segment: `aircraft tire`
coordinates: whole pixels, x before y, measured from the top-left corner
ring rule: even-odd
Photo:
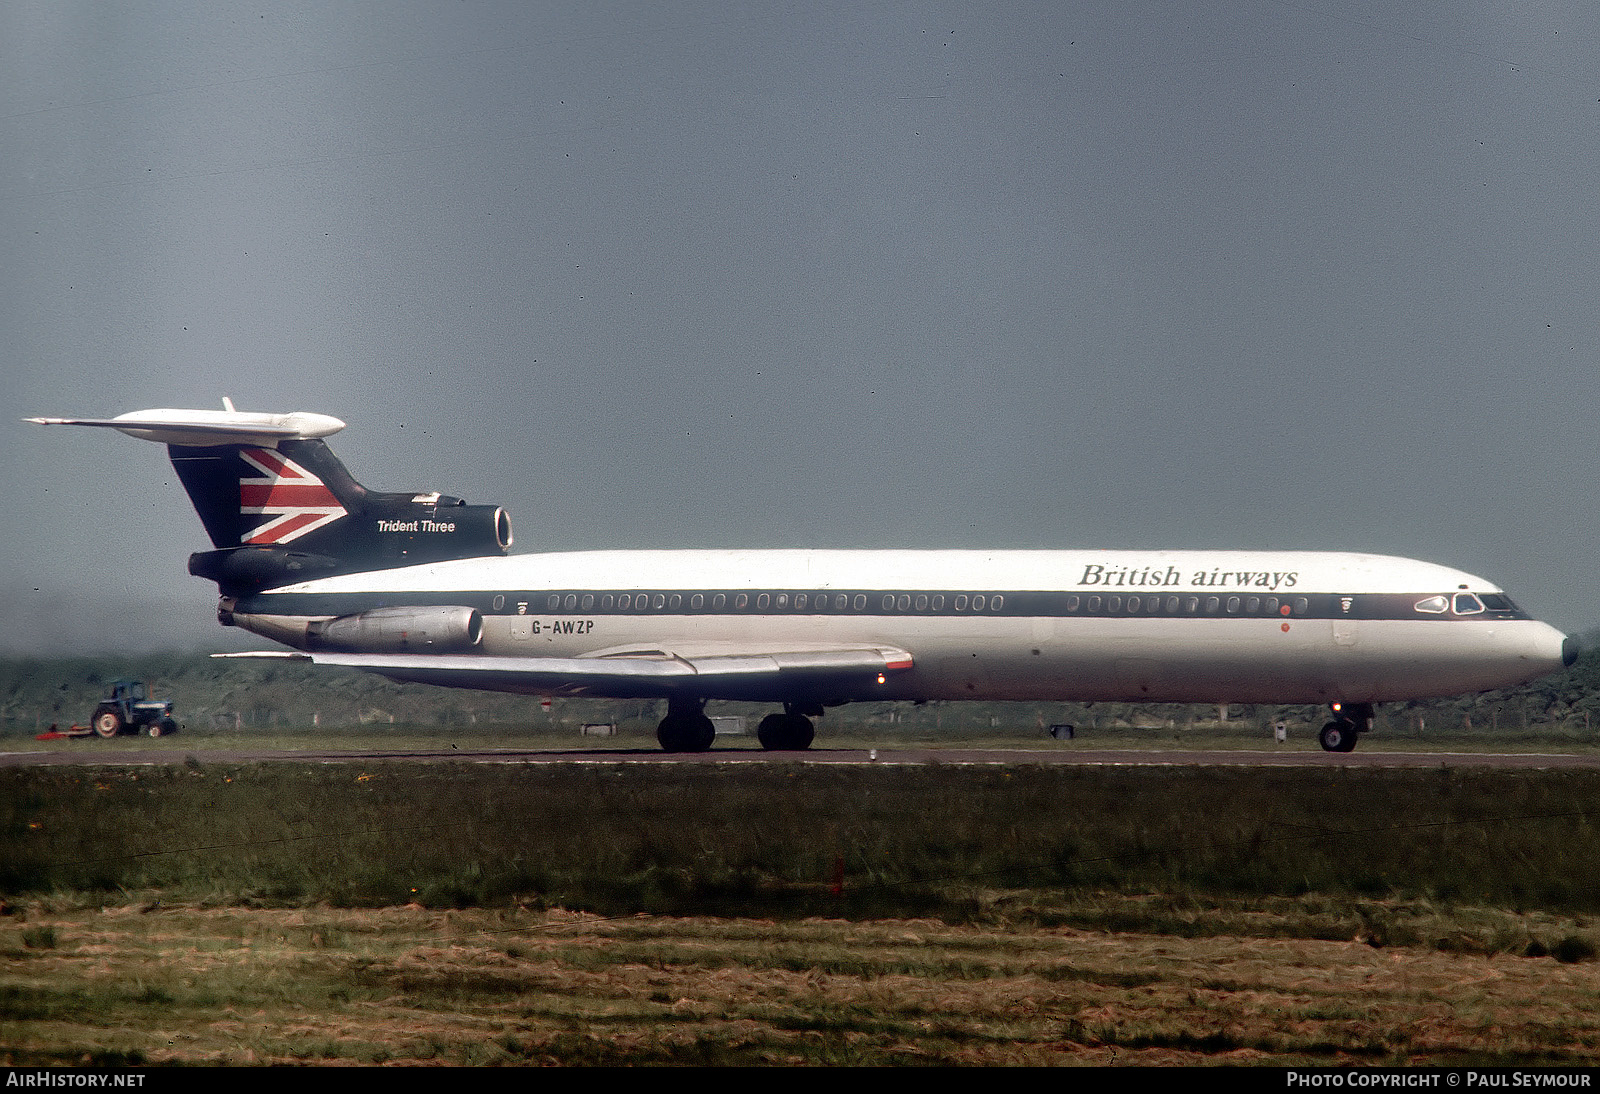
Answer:
[[[1319,735],[1319,742],[1324,751],[1346,753],[1353,751],[1358,736],[1354,723],[1345,718],[1325,724]]]
[[[698,714],[668,714],[658,725],[657,736],[658,742],[665,752],[704,752],[710,749],[715,737],[715,727],[708,716]]]
[[[803,751],[809,749],[815,737],[814,726],[809,718],[799,714],[787,713],[766,716],[758,726],[757,737],[764,750],[773,751]]]
[[[103,739],[113,739],[123,731],[123,722],[119,713],[115,709],[103,708],[95,712],[92,724],[96,734]]]

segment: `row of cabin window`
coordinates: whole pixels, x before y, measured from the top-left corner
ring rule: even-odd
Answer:
[[[682,610],[685,598],[683,593],[656,593],[620,594],[549,594],[547,610],[583,610],[617,611]],[[753,593],[755,610],[865,611],[870,600],[867,594],[792,593]],[[944,611],[946,594],[902,594],[883,594],[880,604],[883,611]],[[1001,611],[1005,602],[1002,594],[956,594],[950,603],[956,612]],[[713,612],[727,609],[730,594],[718,593],[710,595],[695,593],[687,596],[690,610],[704,610],[708,602]],[[746,610],[751,606],[752,594],[742,592],[731,595],[734,610]]]
[[[1278,597],[1230,596],[1225,601],[1219,596],[1169,595],[1164,598],[1160,595],[1143,596],[1095,595],[1084,597],[1072,595],[1066,598],[1066,610],[1070,613],[1082,611],[1092,614],[1202,614],[1215,614],[1225,609],[1226,614],[1241,614],[1275,616],[1304,615],[1309,609],[1308,597],[1300,597],[1280,602]]]

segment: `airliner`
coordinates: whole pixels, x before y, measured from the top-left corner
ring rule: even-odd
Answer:
[[[325,414],[244,412],[224,399],[224,410],[153,409],[106,419],[30,418],[31,422],[108,428],[164,445],[215,549],[190,556],[189,572],[218,584],[219,620],[290,647],[278,655],[366,670],[397,680],[534,695],[666,700],[657,740],[669,752],[703,752],[715,739],[707,701],[736,699],[781,707],[763,719],[756,735],[767,750],[806,750],[824,709],[858,701],[994,700],[1305,704],[1329,707],[1319,744],[1329,752],[1349,752],[1373,723],[1375,704],[1485,691],[1527,682],[1575,662],[1577,643],[1523,611],[1499,588],[1480,578],[1427,561],[1343,552],[1174,550],[614,550],[511,555],[512,523],[503,509],[437,493],[377,492],[358,484],[324,441],[345,424]]]

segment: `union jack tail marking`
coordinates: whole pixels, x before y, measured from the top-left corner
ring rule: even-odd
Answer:
[[[260,448],[242,448],[238,453],[252,467],[261,473],[260,477],[244,477],[239,480],[241,514],[273,517],[256,528],[241,542],[252,545],[288,543],[347,515],[347,511],[321,479],[277,451]]]

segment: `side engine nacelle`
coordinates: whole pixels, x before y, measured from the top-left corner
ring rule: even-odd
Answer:
[[[360,653],[457,652],[475,648],[482,638],[482,619],[477,609],[461,606],[422,606],[374,609],[354,615],[310,623],[305,631],[307,648]]]

